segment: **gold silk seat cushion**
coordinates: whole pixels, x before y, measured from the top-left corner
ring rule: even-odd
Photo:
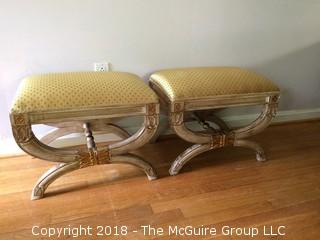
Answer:
[[[118,72],[77,72],[73,73],[55,73],[38,75],[25,78],[20,85],[15,98],[12,109],[12,113],[23,113],[45,111],[59,111],[89,109],[97,107],[116,106],[127,105],[125,106],[153,103],[157,103],[158,99],[156,95],[144,82],[144,81],[134,74]]]
[[[151,75],[150,80],[164,92],[170,101],[174,101],[203,98],[210,98],[234,95],[242,95],[279,92],[279,88],[274,83],[267,79],[251,71],[239,68],[231,67],[204,67],[200,68],[187,68],[164,70],[157,72]]]

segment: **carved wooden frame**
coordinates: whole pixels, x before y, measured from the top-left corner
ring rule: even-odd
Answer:
[[[33,156],[47,161],[58,162],[58,164],[42,175],[33,189],[31,199],[33,200],[42,198],[48,186],[59,177],[67,173],[78,169],[100,164],[119,163],[131,164],[142,169],[147,174],[149,181],[157,178],[154,168],[147,162],[140,157],[129,153],[130,151],[135,150],[149,142],[157,130],[159,123],[159,103],[151,103],[147,104],[126,106],[110,106],[97,108],[83,109],[76,111],[72,110],[49,112],[13,113],[10,114],[11,123],[14,137],[20,148],[27,153]],[[79,150],[69,150],[50,147],[49,143],[59,137],[72,132],[79,132],[81,125],[86,135],[88,151]],[[136,133],[131,136],[120,128],[110,123],[107,119],[132,116],[139,116],[143,116],[144,120],[142,126]],[[101,125],[108,123],[108,131],[122,136],[120,141],[113,143],[102,149],[97,149],[92,133],[92,129],[105,131],[106,127]],[[45,143],[39,141],[31,129],[33,124],[43,124],[57,126],[58,130],[45,138]],[[74,124],[73,129],[70,124]]]
[[[178,136],[187,141],[195,144],[179,155],[172,164],[169,171],[170,175],[177,175],[183,166],[193,158],[202,153],[211,150],[228,146],[244,147],[252,149],[256,152],[256,159],[259,161],[265,161],[266,159],[263,149],[260,145],[252,141],[243,139],[263,131],[269,125],[272,119],[276,114],[278,103],[280,96],[280,92],[272,92],[252,94],[247,94],[236,96],[219,96],[211,98],[203,98],[185,99],[178,101],[170,101],[162,88],[154,82],[150,81],[150,85],[157,93],[160,98],[161,102],[167,106],[169,114],[171,127]],[[246,106],[251,105],[264,105],[263,110],[257,119],[247,126],[236,129],[230,129],[224,121],[213,114],[208,114],[205,120],[214,122],[220,128],[213,133],[194,132],[186,127],[185,122],[189,120],[184,116],[192,112],[202,111],[207,112],[229,107]]]

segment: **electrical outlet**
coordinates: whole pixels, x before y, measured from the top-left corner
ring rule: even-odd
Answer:
[[[109,71],[109,63],[107,62],[104,62],[100,63],[94,63],[94,71],[99,72],[104,72]]]

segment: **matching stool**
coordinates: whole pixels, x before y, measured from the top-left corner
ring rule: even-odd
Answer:
[[[169,108],[170,122],[172,128],[178,136],[187,141],[196,144],[181,153],[172,164],[169,173],[175,176],[187,162],[196,156],[204,152],[214,149],[230,146],[246,147],[255,150],[257,161],[265,161],[265,156],[262,147],[253,141],[243,139],[258,133],[266,128],[276,113],[280,93],[278,87],[270,81],[250,71],[244,69],[229,67],[209,67],[205,68],[185,68],[159,71],[151,75],[150,80],[150,84],[160,97],[163,104]],[[263,110],[259,117],[248,126],[237,129],[232,129],[213,113],[215,109],[249,105],[264,105]],[[192,131],[185,126],[185,122],[191,114],[204,126],[211,131],[205,133]],[[218,128],[211,127],[207,121],[213,122]]]
[[[45,160],[60,163],[44,174],[38,181],[33,189],[31,199],[37,199],[42,198],[48,186],[59,177],[71,171],[95,165],[113,163],[125,163],[134,165],[142,169],[150,180],[157,178],[155,171],[151,165],[139,157],[129,153],[150,141],[157,131],[159,122],[159,108],[158,97],[140,78],[133,74],[117,72],[80,72],[76,73],[64,73],[46,74],[29,77],[23,80],[18,90],[10,115],[14,138],[22,150],[35,157]],[[175,133],[183,139],[196,144],[181,153],[172,164],[169,173],[175,176],[187,162],[196,156],[207,151],[228,146],[246,147],[255,150],[257,161],[265,161],[265,156],[262,147],[256,143],[245,139],[250,136],[258,133],[266,128],[276,113],[280,93],[277,86],[265,78],[245,69],[226,67],[209,67],[205,68],[188,68],[165,70],[154,73],[150,78],[150,84],[160,98],[164,106],[168,107],[170,118],[170,124]],[[221,119],[214,114],[217,109],[250,105],[264,105],[263,110],[259,117],[248,126],[237,129],[232,129]],[[59,149],[49,146],[50,142],[62,136],[81,131],[85,133],[87,141],[87,151],[79,147],[74,150]],[[123,129],[113,123],[110,119],[115,118],[122,118],[139,115],[144,117],[144,121],[140,130],[131,136]],[[121,140],[101,148],[97,147],[92,133],[104,132],[117,134]],[[43,124],[57,127],[57,129],[46,136],[41,141],[37,139],[32,130],[34,124]],[[184,123],[191,118],[196,119],[208,132],[195,132],[187,128]],[[215,127],[211,126],[209,122],[214,123]]]
[[[47,187],[54,181],[62,175],[75,170],[99,164],[118,163],[125,163],[134,165],[142,169],[150,180],[157,178],[155,171],[151,165],[139,157],[129,153],[147,143],[156,132],[159,121],[159,108],[158,97],[140,78],[133,74],[117,72],[81,72],[76,73],[60,73],[39,75],[25,78],[18,89],[10,115],[14,138],[22,150],[35,157],[45,160],[60,163],[48,171],[40,178],[33,189],[31,199],[37,199],[42,198]],[[69,150],[50,147],[46,144],[58,137],[74,132],[79,132],[82,127],[87,139],[87,150]],[[121,117],[140,116],[144,116],[144,121],[139,131],[131,136],[118,126],[112,123],[108,119]],[[91,131],[102,131],[113,132],[122,138],[120,141],[99,149],[96,145]],[[33,124],[44,124],[59,127],[50,137],[45,137],[43,142],[37,139],[32,130]]]

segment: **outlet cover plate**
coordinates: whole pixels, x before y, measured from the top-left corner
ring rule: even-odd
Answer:
[[[109,63],[107,62],[101,62],[97,63],[94,63],[94,71],[99,72],[104,72],[109,71]]]

